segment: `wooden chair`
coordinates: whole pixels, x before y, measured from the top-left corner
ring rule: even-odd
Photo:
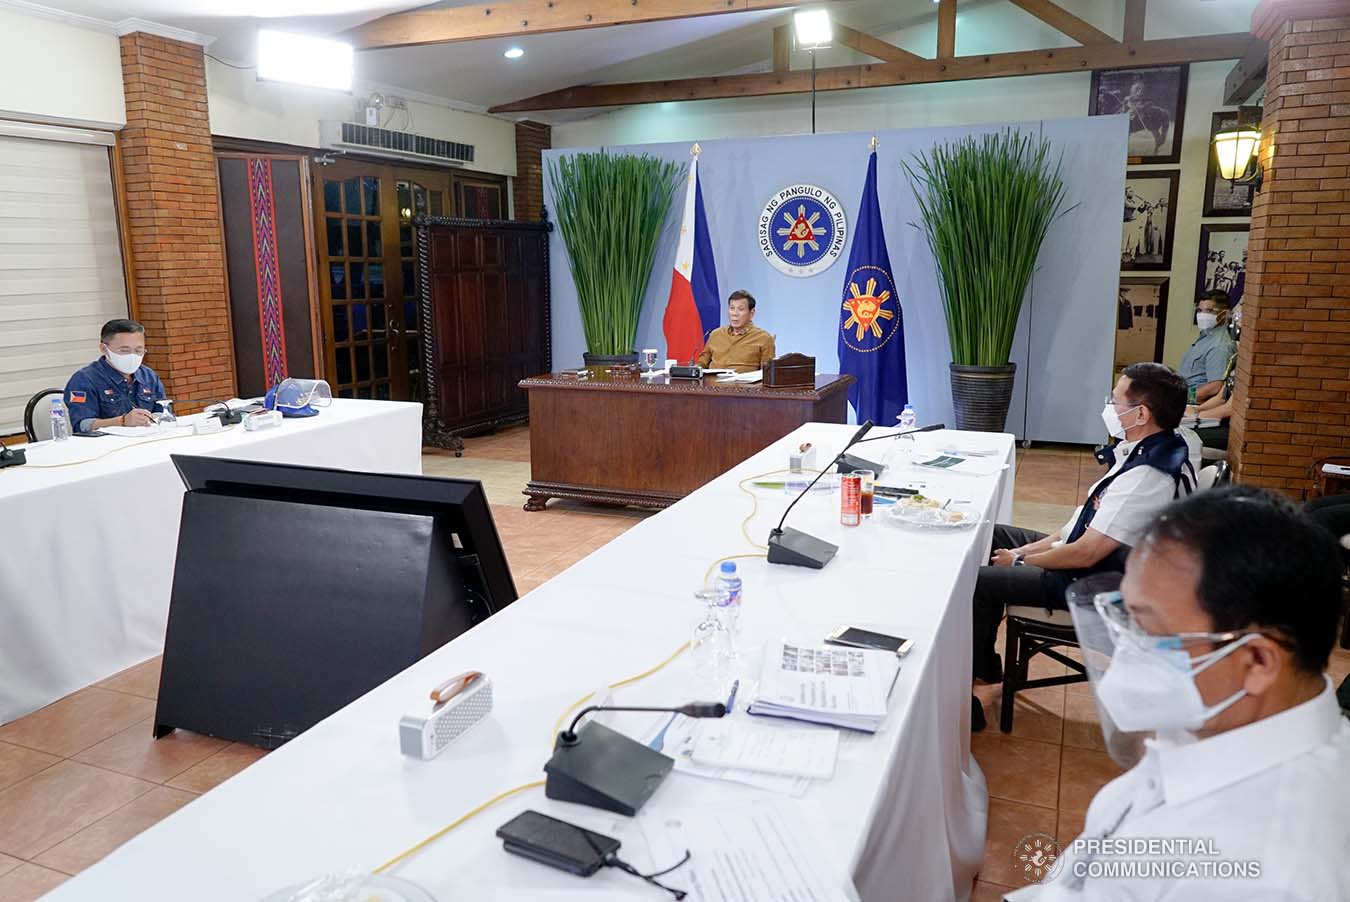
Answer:
[[[1079,647],[1071,615],[1067,610],[1053,610],[1031,606],[1009,606],[1006,612],[1004,658],[1005,665],[999,729],[1006,734],[1012,731],[1015,696],[1019,691],[1083,682],[1088,679],[1084,664],[1056,649]],[[1041,654],[1064,665],[1072,672],[1061,676],[1032,679],[1028,677],[1031,660]]]

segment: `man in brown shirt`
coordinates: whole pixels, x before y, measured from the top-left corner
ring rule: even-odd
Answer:
[[[739,373],[763,369],[775,356],[775,340],[773,335],[753,324],[756,301],[747,291],[737,290],[730,295],[728,301],[729,325],[712,331],[696,361],[697,365],[706,368],[732,369]]]

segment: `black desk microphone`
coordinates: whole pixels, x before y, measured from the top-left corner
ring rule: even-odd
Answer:
[[[10,449],[0,440],[0,469],[13,466],[23,465],[26,461],[26,451],[22,449],[16,450]]]
[[[882,468],[874,462],[845,453],[839,459],[838,472],[847,473],[860,469],[875,469],[879,475]],[[937,423],[898,432],[863,439],[855,443],[864,443],[890,439],[897,439],[903,436],[926,432],[937,431],[945,428],[945,424]]]
[[[727,706],[720,702],[694,702],[678,707],[592,706],[581,709],[567,729],[559,733],[553,755],[544,768],[547,775],[545,793],[548,798],[577,803],[633,816],[657,789],[674,764],[673,758],[594,721],[578,732],[577,725],[586,715],[596,711],[672,712],[698,718],[719,718],[727,715]]]
[[[794,507],[814,486],[845,454],[851,447],[860,441],[873,426],[873,420],[865,421],[840,452],[828,463],[821,470],[802,492],[789,504],[778,525],[769,535],[767,559],[771,563],[787,564],[822,569],[838,550],[837,546],[795,529],[784,528],[783,524]]]

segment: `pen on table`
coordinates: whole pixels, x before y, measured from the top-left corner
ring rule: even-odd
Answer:
[[[739,686],[740,680],[738,679],[733,682],[726,705],[727,714],[730,715],[734,710],[734,705]]]

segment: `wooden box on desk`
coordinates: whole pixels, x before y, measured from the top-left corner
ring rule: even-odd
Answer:
[[[789,353],[772,360],[763,370],[763,385],[768,388],[811,388],[815,387],[816,362],[814,357],[798,353]]]

